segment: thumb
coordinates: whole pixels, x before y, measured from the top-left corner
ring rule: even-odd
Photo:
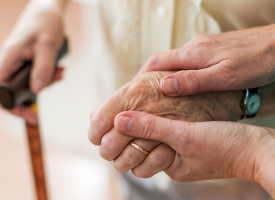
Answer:
[[[229,80],[227,75],[225,78],[224,74],[217,65],[211,67],[198,70],[180,71],[174,74],[168,75],[163,78],[160,83],[160,87],[162,91],[165,95],[174,97],[179,96],[187,96],[199,93],[213,91],[223,91],[235,89],[239,88],[234,88],[235,86],[233,82],[235,79]]]
[[[220,155],[224,156],[228,152],[233,151],[237,148],[241,148],[243,141],[247,141],[246,148],[249,142],[250,143],[255,146],[255,145],[251,140],[253,133],[255,136],[255,127],[253,126],[230,122],[188,122],[176,120],[172,120],[141,112],[131,111],[127,111],[121,113],[116,116],[114,124],[116,129],[121,133],[137,138],[155,140],[166,144],[173,148],[176,151],[183,155],[190,155],[192,152],[199,156],[203,156],[207,155],[211,156],[215,154],[215,151],[219,150]],[[258,142],[258,139],[254,141]],[[230,141],[230,143],[226,142]]]
[[[120,132],[133,137],[138,138],[154,140],[165,143],[172,147],[176,149],[177,148],[176,143],[184,144],[192,139],[188,138],[191,137],[194,130],[194,124],[189,122],[177,121],[163,118],[159,117],[149,114],[141,112],[133,111],[128,111],[120,113],[116,116],[114,124],[116,129]],[[183,141],[179,142],[179,139]]]

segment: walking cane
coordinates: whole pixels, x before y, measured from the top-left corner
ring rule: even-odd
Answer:
[[[0,84],[0,102],[3,107],[7,109],[12,109],[18,105],[22,105],[29,106],[37,113],[36,95],[31,92],[29,85],[31,68],[32,68],[32,61],[26,61],[20,69],[7,80],[4,83]],[[28,143],[32,165],[33,174],[36,188],[37,200],[48,200],[46,186],[46,182],[44,170],[42,151],[42,146],[39,128],[39,126],[33,126],[26,123],[26,127],[27,133]],[[55,65],[57,66],[57,62],[67,53],[68,49],[68,43],[66,38],[65,38],[62,46],[57,56]]]
[[[39,125],[31,125],[26,122],[26,127],[28,143],[31,160],[34,179],[35,181],[36,192],[37,198],[39,200],[48,200],[46,185],[45,173],[44,172],[43,158],[42,145],[40,133],[39,129]],[[33,104],[32,106],[32,110],[33,110],[37,113],[38,109],[37,108],[37,104]]]

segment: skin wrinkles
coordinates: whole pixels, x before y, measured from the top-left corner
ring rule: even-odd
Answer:
[[[242,97],[242,91],[214,92],[204,93],[183,97],[169,97],[163,94],[160,88],[159,83],[164,76],[174,73],[175,72],[149,72],[141,75],[121,88],[112,96],[96,111],[97,115],[102,116],[108,125],[101,130],[106,130],[106,132],[93,128],[96,124],[96,117],[91,117],[91,127],[89,131],[89,137],[92,143],[99,145],[101,140],[106,142],[105,135],[111,140],[117,141],[121,137],[127,137],[125,136],[120,136],[121,133],[117,132],[112,128],[114,120],[113,116],[115,116],[121,112],[126,111],[138,111],[173,120],[178,120],[192,122],[213,121],[237,121],[240,117],[242,113],[239,103]],[[129,141],[136,138],[128,139],[124,140],[125,144],[118,143],[116,149],[108,148],[108,144],[101,144],[100,152],[103,152],[102,157],[107,160],[114,159],[114,165],[119,171],[124,172],[137,167],[136,172],[140,170],[140,165],[146,157],[141,158],[140,162],[134,161],[136,164],[130,168],[124,168],[130,166],[127,162],[131,159],[127,157],[130,153],[124,153]],[[153,143],[146,147],[152,149],[158,148],[160,144]],[[113,107],[115,102],[119,103],[119,107],[108,109],[109,106]],[[141,152],[136,152],[139,156]],[[142,140],[139,144],[142,146]]]
[[[233,113],[240,111],[239,104],[240,99],[238,100],[240,92],[239,91],[221,92],[214,92],[198,94],[192,96],[171,98],[166,96],[161,92],[159,84],[162,77],[172,73],[170,72],[150,72],[139,76],[136,80],[132,81],[124,86],[115,94],[125,109],[129,111],[139,111],[149,113],[158,116],[176,120],[193,121],[212,121],[223,120],[234,121],[238,120],[241,114]],[[219,100],[223,102],[223,104],[219,104]],[[232,102],[231,96],[234,100]],[[202,109],[203,113],[200,113]]]

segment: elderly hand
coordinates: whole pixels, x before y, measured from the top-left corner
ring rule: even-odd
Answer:
[[[34,64],[31,76],[31,82],[30,84],[33,92],[37,93],[52,82],[61,78],[62,74],[62,69],[58,69],[54,78],[54,64],[57,53],[63,41],[63,25],[61,12],[57,7],[54,2],[36,1],[31,1],[31,2],[24,11],[20,18],[20,19],[12,32],[5,41],[0,51],[0,83],[8,79],[20,66],[21,68],[23,62],[27,60],[34,60]],[[37,118],[36,114],[26,107],[21,106],[16,108],[11,112],[26,119],[29,123],[33,124],[37,123]]]
[[[90,121],[89,138],[92,143],[96,145],[101,145],[100,149],[100,153],[103,158],[110,161],[114,160],[115,167],[121,172],[125,172],[136,167],[144,160],[146,156],[127,144],[135,137],[126,136],[121,134],[113,127],[115,116],[121,112],[132,110],[146,112],[158,116],[170,119],[189,121],[205,121],[220,120],[235,121],[239,119],[242,114],[242,112],[239,104],[243,95],[241,91],[220,92],[216,92],[201,94],[185,97],[171,98],[163,95],[159,87],[159,83],[162,77],[172,72],[151,72],[142,75],[119,90],[112,96],[98,109],[92,113]],[[170,148],[166,145],[152,140],[142,140],[138,139],[133,142],[151,152],[155,147],[161,150]],[[165,167],[169,167],[164,164],[155,168],[160,172]],[[145,174],[147,178],[153,174]],[[172,162],[172,160],[168,160],[167,163]],[[174,152],[169,150],[170,153]]]
[[[164,94],[171,96],[184,96],[202,92],[215,91],[237,90],[262,86],[275,81],[275,59],[274,55],[275,49],[275,36],[274,38],[275,25],[260,27],[249,29],[218,34],[198,34],[180,49],[170,51],[153,55],[145,64],[138,74],[150,71],[168,71],[185,69],[190,71],[181,71],[167,76],[162,79],[160,86]]]
[[[145,113],[132,111],[124,112],[117,115],[115,121],[115,128],[122,133],[131,137],[150,140],[155,140],[166,144],[173,148],[176,152],[171,152],[170,148],[156,149],[152,150],[144,162],[148,164],[142,168],[138,165],[139,172],[133,174],[139,177],[139,174],[154,174],[156,165],[149,164],[157,157],[158,164],[168,160],[172,162],[166,164],[167,168],[163,169],[166,174],[174,180],[180,182],[187,182],[211,179],[234,178],[238,178],[259,183],[275,198],[275,130],[271,129],[247,125],[231,122],[199,122],[193,123],[166,119]]]

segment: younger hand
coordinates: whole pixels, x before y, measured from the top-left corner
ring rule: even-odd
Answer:
[[[135,138],[159,141],[165,144],[170,145],[165,148],[152,150],[143,163],[136,168],[133,174],[142,178],[146,178],[149,173],[151,177],[156,172],[156,168],[163,167],[163,171],[174,180],[178,182],[187,182],[212,179],[234,178],[238,178],[259,183],[275,198],[275,152],[274,148],[275,142],[275,130],[231,122],[200,122],[192,123],[188,122],[171,120],[140,112],[132,111],[126,111],[117,115],[115,121],[115,128],[121,133]]]
[[[181,71],[167,76],[162,79],[160,86],[163,93],[169,96],[186,96],[203,92],[216,91],[239,90],[250,88],[259,87],[270,83],[275,80],[275,56],[274,58],[275,47],[274,43],[275,39],[274,35],[275,25],[260,27],[243,30],[229,32],[218,34],[198,34],[180,49],[173,50],[153,55],[145,64],[138,74],[150,71],[154,71],[189,70],[187,71]]]

